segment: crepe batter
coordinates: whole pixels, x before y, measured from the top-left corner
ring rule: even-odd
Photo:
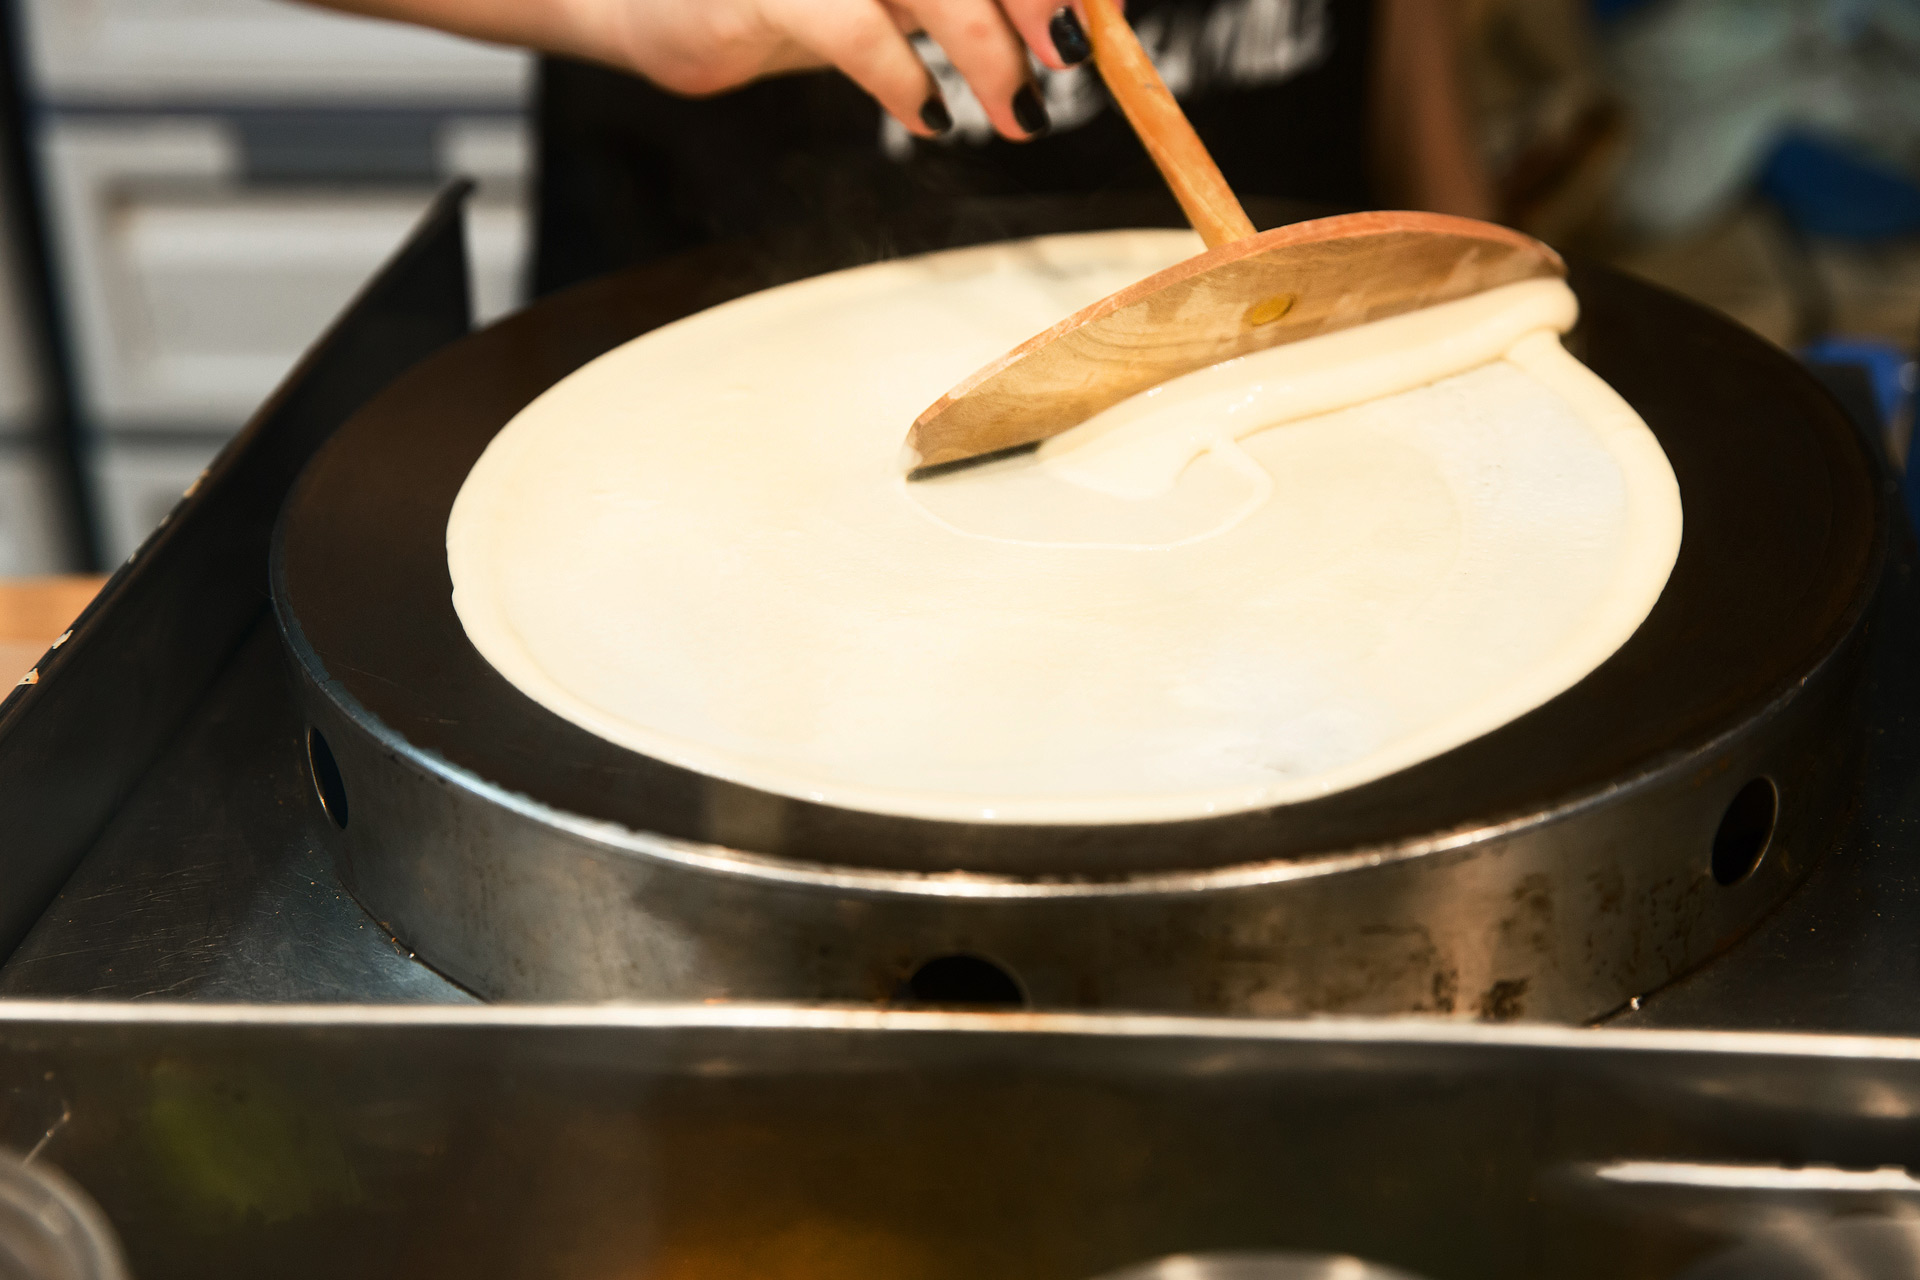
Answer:
[[[1199,250],[1190,233],[1138,231],[1041,238],[868,266],[760,292],[642,336],[567,377],[513,418],[474,467],[452,509],[447,542],[456,609],[474,645],[510,682],[555,713],[640,753],[772,792],[874,812],[971,821],[1107,823],[1182,819],[1303,800],[1379,778],[1489,732],[1567,689],[1613,653],[1650,611],[1675,560],[1682,527],[1677,485],[1656,440],[1630,407],[1559,345],[1576,305],[1560,281],[1534,281],[1247,357],[1144,392],[1029,454],[910,483],[899,472],[901,439],[918,412],[975,368],[1075,310]]]

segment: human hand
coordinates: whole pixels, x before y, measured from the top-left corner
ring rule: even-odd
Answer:
[[[718,93],[768,75],[827,66],[838,67],[870,93],[913,134],[929,138],[944,133],[952,121],[933,81],[907,37],[923,31],[940,46],[973,90],[997,131],[1019,141],[1044,133],[1051,122],[1030,77],[1026,49],[1057,70],[1086,59],[1089,49],[1078,15],[1059,0],[553,0],[567,10],[588,55],[634,70],[670,91],[699,96]]]

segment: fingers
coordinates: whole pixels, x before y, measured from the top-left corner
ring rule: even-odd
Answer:
[[[1044,64],[1056,70],[1062,70],[1085,61],[1092,52],[1081,20],[1073,5],[1063,0],[1001,0],[1002,7],[1014,28],[1032,51]]]
[[[769,0],[765,8],[771,21],[786,32],[791,40],[824,61],[840,68],[911,132],[922,137],[938,136],[951,123],[927,69],[913,50],[892,9],[876,0]]]
[[[1050,125],[1046,109],[1031,79],[1025,47],[1000,5],[993,0],[894,0],[911,11],[970,86],[996,130],[1009,139],[1024,140],[1046,132]]]
[[[1045,46],[1022,45],[1027,32],[1016,30],[1000,0],[759,0],[768,26],[780,32],[791,54],[773,59],[766,71],[816,58],[839,68],[859,84],[912,133],[928,138],[951,128],[952,118],[932,79],[907,40],[906,31],[924,30],[941,48],[972,89],[996,131],[1013,140],[1025,140],[1047,132],[1051,123],[1044,103],[1031,78],[1025,47],[1035,47],[1054,66],[1066,65],[1049,29],[1051,23],[1070,45],[1079,25],[1056,19],[1063,10],[1056,0],[1050,11],[1041,0],[1020,0],[1022,20]]]

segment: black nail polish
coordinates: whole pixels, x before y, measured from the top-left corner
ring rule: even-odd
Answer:
[[[1021,88],[1013,97],[1011,105],[1016,121],[1029,137],[1037,137],[1049,131],[1051,126],[1050,116],[1034,85],[1030,83]]]
[[[928,98],[919,111],[919,118],[926,127],[937,135],[944,135],[953,128],[953,121],[949,110],[941,97],[937,95]]]
[[[1071,7],[1062,7],[1051,16],[1048,30],[1056,51],[1062,62],[1070,66],[1079,64],[1091,56],[1092,50],[1083,26]]]

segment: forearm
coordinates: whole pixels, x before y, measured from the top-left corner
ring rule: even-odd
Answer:
[[[313,0],[335,8],[426,25],[472,37],[598,61],[645,76],[667,90],[697,96],[723,92],[764,76],[835,65],[872,94],[912,132],[931,137],[952,125],[933,81],[908,41],[908,33],[923,30],[940,44],[971,85],[996,128],[1007,138],[1023,139],[1047,129],[1044,106],[1031,83],[1023,40],[1051,66],[1065,66],[1050,34],[1062,0]]]
[[[575,0],[308,0],[329,8],[434,27],[480,40],[600,61],[621,61],[617,41],[594,20],[597,6],[580,4]]]

